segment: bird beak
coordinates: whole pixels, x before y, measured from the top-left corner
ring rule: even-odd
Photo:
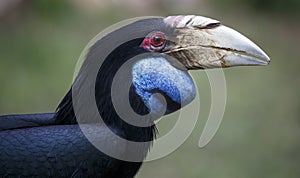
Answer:
[[[169,39],[170,43],[166,49],[165,53],[176,58],[188,69],[195,69],[216,68],[238,66],[260,66],[269,65],[270,59],[263,50],[245,36],[234,30],[221,24],[219,21],[199,16],[172,16],[164,19],[165,23],[171,28],[175,29],[175,35]]]

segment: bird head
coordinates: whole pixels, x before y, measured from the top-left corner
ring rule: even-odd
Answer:
[[[219,21],[200,16],[187,15],[189,16],[172,16],[162,19],[165,26],[164,31],[154,31],[147,35],[141,46],[150,51],[163,53],[174,57],[187,69],[198,69],[219,68],[223,68],[237,66],[248,66],[267,65],[270,61],[269,57],[255,44],[247,38],[238,32],[221,24]]]
[[[189,16],[172,16],[162,19],[160,29],[156,28],[147,34],[140,45],[144,49],[149,52],[153,56],[137,61],[133,69],[134,79],[133,81],[137,92],[144,100],[148,108],[156,112],[163,112],[165,108],[161,107],[165,101],[166,109],[166,113],[172,112],[191,102],[194,98],[196,93],[193,81],[187,71],[191,70],[217,68],[226,68],[236,66],[261,66],[268,65],[270,61],[269,57],[257,45],[240,33],[232,29],[221,24],[219,21],[200,16],[187,15]],[[159,93],[163,95],[164,100],[159,99],[152,93]]]
[[[221,24],[219,21],[200,16],[189,15],[187,16],[171,16],[166,18],[156,17],[138,19],[109,31],[105,35],[101,35],[94,40],[84,56],[84,61],[73,85],[72,90],[65,98],[58,108],[58,116],[62,115],[62,120],[70,115],[65,113],[75,106],[74,110],[83,111],[85,118],[92,118],[98,115],[98,111],[106,123],[116,125],[116,121],[113,113],[117,113],[115,108],[116,104],[125,112],[125,117],[133,119],[132,114],[128,114],[128,97],[130,107],[139,114],[144,115],[150,113],[154,114],[155,118],[164,114],[172,113],[191,102],[194,98],[197,91],[193,80],[188,71],[191,70],[217,68],[226,68],[236,66],[262,66],[267,65],[270,61],[269,57],[255,44],[243,35],[236,31]],[[89,101],[96,97],[97,112],[94,111],[93,102]],[[119,71],[124,65],[126,70],[116,78]]]

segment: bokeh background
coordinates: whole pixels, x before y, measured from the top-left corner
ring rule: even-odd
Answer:
[[[217,19],[241,32],[257,43],[268,53],[272,60],[270,65],[266,67],[245,67],[225,69],[227,83],[228,95],[226,110],[223,122],[217,134],[210,144],[203,149],[198,148],[197,144],[208,114],[210,106],[210,89],[205,72],[201,71],[192,72],[193,77],[199,82],[199,93],[201,100],[201,113],[194,131],[187,141],[177,150],[165,158],[144,164],[137,177],[140,178],[169,177],[179,178],[183,177],[228,178],[300,178],[300,172],[300,61],[300,0],[161,0],[16,0],[0,0],[0,114],[47,112],[52,112],[72,83],[73,74],[77,60],[82,50],[91,38],[106,27],[127,18],[147,15],[164,16],[176,14],[194,14],[208,16]],[[164,134],[173,126],[176,120],[167,119],[160,121],[159,128],[160,133]]]

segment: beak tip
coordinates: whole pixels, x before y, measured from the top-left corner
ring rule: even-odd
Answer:
[[[261,50],[262,51],[260,57],[261,55],[260,60],[264,62],[266,64],[263,66],[269,65],[269,64],[271,61],[270,57],[264,52]]]
[[[270,64],[271,60],[270,58],[267,58],[266,63],[267,61],[267,65]]]
[[[270,60],[266,60],[268,61],[265,61],[265,64],[262,66],[266,66],[270,64]]]

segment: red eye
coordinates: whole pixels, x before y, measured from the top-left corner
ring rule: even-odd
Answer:
[[[155,47],[159,47],[164,45],[165,43],[165,38],[163,34],[159,33],[155,34],[151,37],[151,45],[153,45]]]
[[[150,51],[160,52],[165,46],[166,42],[166,38],[164,33],[160,32],[153,32],[146,36],[146,37],[142,43],[141,46],[146,49]]]

